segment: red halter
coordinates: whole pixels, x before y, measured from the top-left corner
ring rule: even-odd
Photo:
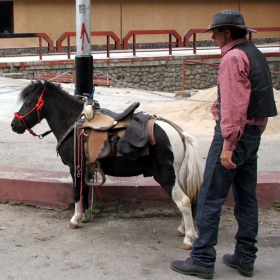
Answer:
[[[32,109],[27,113],[23,116],[20,116],[17,111],[14,114],[16,118],[20,121],[29,132],[31,134],[34,136],[40,136],[35,133],[29,128],[27,127],[25,122],[24,119],[26,117],[30,114],[35,110],[37,110],[38,122],[39,124],[41,120],[40,115],[40,111],[42,108],[44,104],[43,97],[45,90],[46,89],[43,89],[37,102],[37,103],[33,109]]]

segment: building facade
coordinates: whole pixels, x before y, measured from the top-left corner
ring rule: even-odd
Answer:
[[[251,27],[278,27],[280,20],[280,0],[221,0],[217,1],[199,0],[142,0],[138,1],[132,0],[91,0],[91,31],[112,31],[121,39],[126,35],[129,30],[143,30],[174,29],[183,37],[190,29],[197,28],[207,28],[211,22],[213,14],[218,11],[226,9],[233,9],[241,11],[245,18],[247,25]],[[75,0],[22,0],[4,1],[0,0],[0,33],[46,33],[54,42],[59,38],[62,33],[76,31],[76,4]],[[38,38],[28,38],[6,39],[0,39],[1,48],[25,48],[38,46]],[[136,41],[145,43],[167,41],[166,35],[156,35],[152,36],[142,36]],[[254,38],[277,37],[279,32],[269,33],[261,32],[253,36]],[[92,37],[92,44],[106,44],[106,38],[102,37]],[[197,40],[209,40],[209,34],[199,34]],[[75,38],[72,38],[71,44],[75,46]]]

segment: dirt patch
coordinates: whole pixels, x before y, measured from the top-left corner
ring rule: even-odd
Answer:
[[[280,228],[280,211],[278,211],[274,208],[269,209],[265,209],[259,208],[259,225],[260,227],[269,228]],[[234,215],[234,211],[232,207],[223,207],[221,215],[221,225],[228,225],[232,224],[237,222],[236,221]]]
[[[109,211],[105,209],[99,213],[92,213],[90,220],[92,223],[94,219],[110,219],[114,220],[125,219],[138,219],[161,218],[168,218],[181,219],[181,212],[176,208],[171,208],[169,209],[144,209],[128,210],[122,209],[114,211],[111,210]],[[74,212],[74,209],[70,209],[65,211],[58,211],[50,209],[44,209],[31,206],[22,205],[0,204],[0,214],[3,208],[5,211],[5,217],[9,220],[13,220],[12,216],[18,213],[23,214],[27,217],[35,213],[39,214],[40,217],[45,218],[49,218],[64,221],[66,225],[71,218]],[[275,228],[280,229],[280,211],[278,211],[274,208],[269,209],[265,209],[259,208],[259,226],[266,228]],[[225,205],[222,209],[221,216],[220,225],[225,226],[232,225],[236,223],[233,207],[225,207]],[[0,223],[0,230],[1,228],[1,221]]]
[[[213,117],[210,111],[214,101],[216,100],[217,92],[217,87],[213,87],[213,88],[202,90],[192,96],[189,101],[185,100],[178,101],[166,104],[162,104],[155,109],[154,113],[169,119],[176,123],[186,130],[186,129],[190,130],[191,129],[197,133],[198,127],[201,133],[211,132],[212,134],[214,124],[213,123]],[[280,133],[280,115],[278,114],[276,117],[270,118],[265,132],[266,135],[271,134],[276,134]],[[275,95],[274,93],[277,108],[279,113],[280,110],[280,94],[274,89]]]

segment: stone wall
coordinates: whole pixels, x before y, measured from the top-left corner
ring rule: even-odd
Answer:
[[[179,63],[160,63],[156,66],[155,63],[143,65],[132,65],[127,67],[119,66],[112,66],[108,69],[104,68],[104,72],[116,79],[133,85],[140,88],[147,89],[152,91],[173,92],[182,90],[183,86],[182,81],[182,61]],[[186,65],[185,74],[185,89],[205,89],[216,85],[216,80],[218,71],[218,67],[205,65]],[[124,85],[118,82],[115,86],[123,87]]]
[[[184,76],[185,74],[185,85],[182,84],[183,60],[194,60],[198,61],[202,59],[198,56],[186,57],[181,57],[169,56],[167,57],[139,58],[127,59],[108,59],[94,60],[94,66],[96,70],[93,75],[109,75],[113,80],[115,87],[129,87],[129,84],[139,88],[153,91],[174,92],[184,89],[188,90],[195,89],[204,89],[212,87],[216,85],[218,70],[218,66],[201,64],[195,64],[187,62],[184,63],[185,67]],[[0,63],[0,76],[28,79],[36,79],[38,73],[53,73],[59,75],[74,68],[74,60],[65,60],[63,61],[42,61],[26,63]],[[280,57],[269,57],[267,58],[271,72],[280,72]],[[280,75],[272,74],[273,81],[273,85],[278,91],[280,88]],[[216,58],[203,59],[203,63],[219,63],[220,59]],[[74,70],[69,80],[64,81],[74,82]]]

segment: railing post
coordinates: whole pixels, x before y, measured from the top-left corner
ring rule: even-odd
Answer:
[[[193,51],[195,55],[196,53],[196,33],[194,33],[193,36]]]
[[[169,34],[169,55],[172,55],[172,34]]]
[[[41,61],[42,59],[42,37],[39,36],[39,57]]]
[[[70,50],[71,46],[70,48],[70,36],[68,36],[67,39],[67,46],[68,58],[69,60],[71,56],[70,53],[71,51]]]
[[[110,37],[111,36],[107,35],[107,56],[109,59],[110,55]]]
[[[253,32],[249,31],[249,39],[251,42],[252,38],[252,33]]]
[[[136,56],[136,36],[137,35],[133,34],[133,56]]]

